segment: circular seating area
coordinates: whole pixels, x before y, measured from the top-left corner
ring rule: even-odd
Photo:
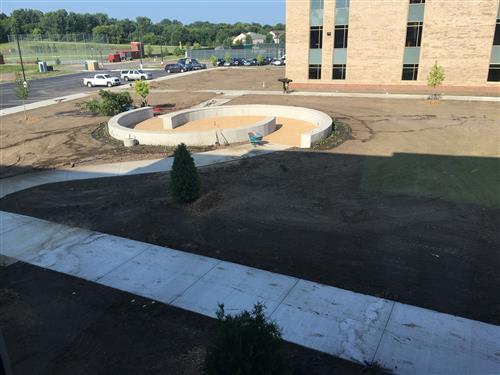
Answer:
[[[110,119],[108,123],[108,130],[110,135],[118,140],[135,139],[139,144],[174,146],[180,143],[195,146],[206,146],[218,143],[236,143],[248,141],[248,133],[259,133],[264,136],[271,134],[277,130],[276,117],[282,117],[291,118],[312,124],[312,130],[300,134],[300,148],[306,148],[330,135],[332,128],[332,119],[323,112],[301,107],[266,105],[228,105],[207,108],[189,109],[158,116],[156,121],[161,121],[162,129],[148,130],[134,128],[138,124],[153,118],[154,114],[151,107],[140,108],[122,113]],[[222,124],[224,118],[245,118],[260,118],[260,120],[250,123],[246,122],[241,126],[233,126],[226,128],[217,128],[215,119],[220,119]],[[183,125],[204,120],[214,121],[214,128],[209,130],[191,131],[181,131]]]

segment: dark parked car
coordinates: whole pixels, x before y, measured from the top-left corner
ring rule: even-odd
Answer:
[[[188,62],[192,66],[192,70],[200,70],[207,69],[207,68],[206,64],[200,63],[195,59],[189,59]]]
[[[179,64],[166,64],[164,70],[168,73],[177,73],[181,72],[181,73],[186,71],[185,67]]]
[[[184,69],[184,71],[189,71],[193,70],[193,66],[192,65],[189,61],[189,59],[183,58],[178,60],[177,64],[182,66]]]
[[[220,57],[217,61],[216,65],[219,66],[224,66],[225,62],[225,59],[221,58]]]

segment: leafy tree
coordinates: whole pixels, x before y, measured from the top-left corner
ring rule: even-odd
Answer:
[[[174,52],[174,53],[176,56],[180,56],[184,54],[184,50],[183,49],[179,47],[175,47]]]
[[[148,45],[146,49],[146,53],[149,57],[153,57],[153,47],[152,45]]]
[[[259,375],[282,374],[284,370],[284,362],[281,352],[281,332],[276,323],[267,321],[262,304],[256,304],[251,312],[245,311],[233,316],[226,314],[222,304],[217,312],[217,330],[212,342],[207,351],[205,362],[205,371],[207,375]]]
[[[196,42],[193,44],[193,49],[200,49],[201,47],[200,43]]]
[[[147,98],[150,92],[150,86],[148,82],[144,80],[139,80],[134,82],[134,89],[137,95],[141,97],[141,107],[144,107],[148,105]]]
[[[15,76],[15,93],[18,98],[22,100],[25,119],[27,119],[26,108],[25,103],[29,96],[29,86],[28,82],[25,82],[21,76],[21,75],[18,71]]]
[[[210,60],[212,64],[212,66],[215,66],[213,67],[217,66],[217,62],[218,60],[217,56],[213,55],[210,58]]]
[[[231,54],[228,52],[226,52],[224,59],[226,63],[230,63],[231,61]]]
[[[439,66],[437,62],[437,60],[429,72],[427,79],[427,85],[433,89],[434,90],[433,97],[435,99],[439,98],[439,96],[436,92],[436,88],[441,85],[445,78],[445,75],[443,67]]]
[[[265,58],[261,55],[258,55],[256,58],[258,65],[263,65],[264,59]]]
[[[104,90],[100,90],[99,95],[101,99],[94,98],[83,104],[83,108],[91,112],[105,116],[113,116],[129,109],[133,102],[128,92],[118,92],[116,93]]]
[[[247,34],[245,40],[245,44],[248,45],[252,45],[253,43],[253,41],[251,35]]]
[[[272,35],[268,33],[267,35],[266,33],[265,39],[265,43],[274,43],[274,40]]]
[[[172,168],[170,172],[171,184],[171,189],[173,196],[178,202],[187,203],[195,200],[199,198],[201,190],[201,181],[193,159],[189,151],[183,142],[174,149],[174,158]]]

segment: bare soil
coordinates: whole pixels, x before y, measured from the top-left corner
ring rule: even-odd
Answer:
[[[166,173],[69,182],[42,186],[10,195],[0,201],[0,209],[11,211],[226,260],[435,310],[496,324],[500,323],[500,277],[498,271],[500,267],[500,207],[469,203],[456,196],[444,194],[450,187],[449,181],[431,179],[431,187],[439,191],[436,197],[419,190],[393,191],[383,184],[392,180],[398,189],[401,179],[411,186],[423,176],[415,178],[417,171],[437,168],[455,175],[461,172],[453,165],[465,163],[465,177],[471,168],[482,170],[488,176],[499,165],[487,158],[457,159],[416,154],[390,158],[294,151],[278,153],[202,169],[203,196],[192,205],[184,206],[174,203],[168,189],[169,177]],[[469,194],[480,195],[485,183],[496,189],[479,171],[477,183],[481,188]],[[473,189],[458,176],[451,187],[458,191]]]
[[[262,67],[214,68],[202,73],[198,74],[181,77],[171,80],[153,83],[152,87],[159,89],[167,89],[191,91],[202,90],[282,90],[282,83],[276,80],[285,77],[285,67],[264,66]]]
[[[83,112],[76,106],[84,100],[80,100],[50,106],[28,111],[28,119],[26,121],[23,113],[0,117],[0,152],[1,156],[0,171],[0,177],[5,177],[38,169],[52,168],[135,160],[160,158],[169,154],[169,149],[158,147],[146,147],[126,148],[122,146],[120,142],[107,142],[101,138],[92,136],[102,123],[106,123],[108,118]],[[206,93],[179,93],[175,94],[159,93],[152,93],[149,101],[151,105],[161,105],[166,112],[187,108],[209,99],[214,95]]]
[[[21,263],[0,269],[0,325],[14,375],[59,375],[158,374],[201,375],[205,353],[215,328],[215,321],[208,318],[107,287]],[[288,343],[283,343],[283,350],[288,375],[373,374],[381,374],[377,369],[367,369],[352,363]]]

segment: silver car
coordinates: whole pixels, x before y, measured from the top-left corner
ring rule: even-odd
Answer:
[[[135,80],[148,80],[152,79],[152,74],[144,71],[145,70],[122,70],[120,73],[120,78],[126,81]]]

